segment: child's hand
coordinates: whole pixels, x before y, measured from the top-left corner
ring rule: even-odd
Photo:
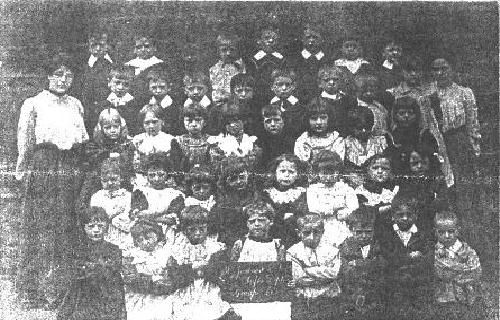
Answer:
[[[409,253],[410,258],[418,258],[422,256],[422,253],[419,251],[414,251]]]

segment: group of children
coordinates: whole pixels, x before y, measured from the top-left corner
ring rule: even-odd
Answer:
[[[324,50],[321,32],[308,25],[302,35],[303,51],[286,55],[282,52],[278,30],[264,27],[257,42],[258,50],[248,57],[239,51],[237,36],[221,32],[216,40],[220,60],[208,70],[200,70],[187,58],[181,71],[157,58],[153,40],[143,36],[135,38],[134,59],[122,65],[114,64],[107,34],[90,37],[90,59],[82,77],[81,93],[87,131],[93,137],[85,147],[86,175],[78,206],[85,234],[74,269],[74,276],[57,312],[59,319],[297,319],[363,318],[434,303],[442,309],[437,313],[463,317],[477,302],[481,269],[477,255],[459,236],[459,219],[452,203],[454,175],[447,137],[457,123],[466,121],[471,145],[478,153],[479,139],[473,96],[461,104],[465,114],[455,110],[454,118],[444,111],[447,104],[438,102],[443,91],[428,89],[421,81],[423,66],[419,57],[402,56],[402,46],[394,41],[386,43],[380,67],[365,60],[359,40],[347,39],[342,44],[341,57],[334,59]],[[252,304],[231,304],[221,299],[219,281],[210,266],[222,261],[254,262],[291,261],[293,301]],[[439,58],[431,66],[441,74],[449,63]],[[174,83],[183,73],[182,85]]]

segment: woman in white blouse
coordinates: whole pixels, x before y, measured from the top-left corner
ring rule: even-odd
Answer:
[[[73,246],[78,234],[75,210],[75,197],[80,186],[79,164],[81,144],[89,139],[84,126],[82,103],[77,99],[67,95],[73,79],[73,73],[70,68],[70,62],[67,56],[60,54],[54,57],[48,65],[48,88],[35,96],[25,100],[21,108],[18,126],[18,158],[16,170],[17,178],[26,181],[25,200],[21,209],[21,239],[16,287],[21,301],[26,302],[28,307],[49,306],[56,303],[59,295],[65,288]]]

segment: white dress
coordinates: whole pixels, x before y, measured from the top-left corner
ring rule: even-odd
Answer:
[[[294,146],[294,154],[298,156],[302,161],[310,162],[314,161],[319,152],[323,150],[328,150],[333,152],[339,155],[342,160],[344,159],[345,155],[345,146],[344,139],[340,136],[338,132],[334,131],[329,133],[328,133],[326,137],[320,137],[312,135],[311,136],[309,132],[305,132],[300,136],[297,139]]]

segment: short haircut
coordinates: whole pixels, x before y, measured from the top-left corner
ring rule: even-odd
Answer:
[[[114,65],[116,66],[113,66],[109,73],[108,80],[109,81],[113,78],[130,81],[134,78],[134,69],[131,67],[118,65]]]
[[[315,116],[322,114],[329,114],[329,110],[327,102],[323,99],[312,99],[308,105],[306,107],[306,119],[307,121],[310,117]]]
[[[231,78],[230,83],[230,89],[232,93],[234,93],[234,89],[238,86],[255,88],[255,80],[251,75],[244,73],[239,73]]]
[[[198,103],[196,102],[192,102],[194,103],[188,104],[189,105],[183,107],[182,112],[182,117],[201,117],[206,120],[208,116],[208,111],[202,106]]]
[[[210,81],[209,77],[204,73],[199,71],[194,71],[196,72],[190,72],[185,74],[183,81],[184,86],[187,86],[195,84],[202,84],[208,87],[209,87],[209,83]]]
[[[297,220],[297,226],[299,231],[303,229],[306,225],[313,225],[314,228],[319,228],[323,230],[324,230],[324,220],[322,219],[320,214],[308,212],[303,216],[299,217]]]
[[[155,68],[154,65],[149,72],[147,74],[147,78],[149,82],[160,81],[165,81],[168,85],[171,80],[171,78],[167,71],[164,68],[158,67]]]
[[[198,205],[191,205],[193,206],[188,206],[184,208],[181,212],[179,216],[181,230],[185,230],[189,225],[203,224],[208,223],[208,210]]]
[[[404,205],[408,206],[412,215],[418,215],[418,210],[421,205],[421,203],[418,198],[418,194],[417,194],[415,189],[408,188],[398,192],[393,199],[391,203],[391,216],[393,217],[397,210],[400,206]]]
[[[92,206],[84,210],[84,213],[82,217],[82,222],[84,225],[88,224],[92,222],[105,222],[108,224],[110,223],[110,219],[104,208],[96,206]]]
[[[272,221],[274,221],[275,217],[275,211],[271,204],[265,202],[261,200],[259,200],[255,202],[248,205],[243,208],[243,212],[247,220],[248,219],[253,215],[256,214],[259,216],[264,217]]]
[[[164,234],[161,226],[154,222],[146,220],[139,220],[131,227],[130,232],[135,242],[139,236],[145,236],[147,233],[152,232],[156,234],[158,239],[158,242],[161,242],[165,240],[165,236]]]
[[[222,32],[217,36],[216,40],[216,44],[219,46],[223,45],[228,44],[228,43],[232,45],[237,46],[240,40],[240,38],[235,34],[227,32]]]
[[[334,168],[336,172],[342,172],[344,168],[344,166],[342,158],[336,153],[329,150],[321,150],[317,155],[313,165],[314,169],[317,171],[322,167]]]
[[[151,113],[157,118],[161,120],[164,116],[164,109],[160,106],[156,104],[150,104],[146,105],[140,110],[139,115],[139,120],[142,124],[144,121],[145,117],[147,113]]]
[[[443,209],[445,210],[439,210],[436,212],[435,219],[436,225],[438,221],[448,220],[453,221],[456,223],[458,223],[458,218],[456,214],[452,211],[448,209]]]
[[[278,77],[284,77],[289,78],[294,82],[298,81],[297,80],[297,75],[295,71],[293,69],[285,67],[285,68],[274,69],[271,74],[271,79],[273,83]]]
[[[263,107],[261,111],[262,117],[266,118],[275,116],[279,116],[282,117],[283,115],[283,113],[280,106],[275,104],[276,105],[267,105]]]

